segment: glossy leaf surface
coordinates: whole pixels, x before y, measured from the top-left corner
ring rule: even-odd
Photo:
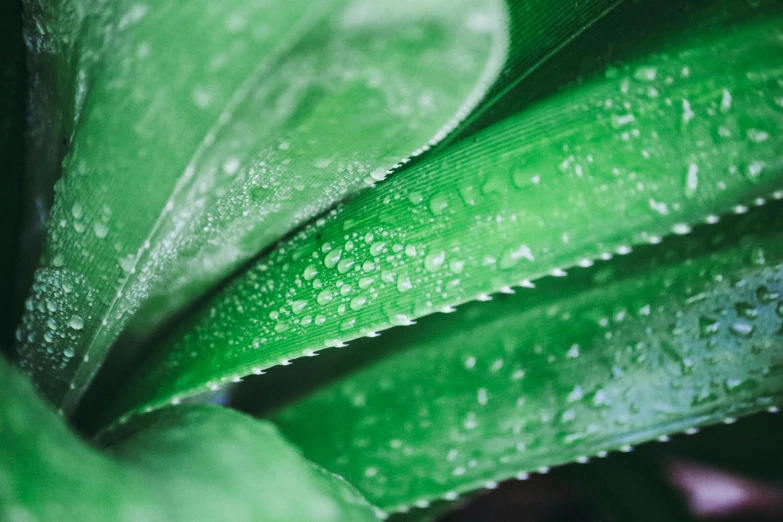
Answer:
[[[32,62],[51,64],[66,86],[44,84],[32,97],[50,102],[73,129],[52,211],[42,269],[38,271],[19,340],[23,362],[48,397],[70,411],[118,336],[133,318],[130,329],[141,338],[294,227],[352,193],[383,178],[392,167],[441,139],[478,100],[502,65],[505,52],[505,11],[500,1],[420,2],[306,2],[237,0],[227,4],[164,2],[50,2],[32,18]],[[73,82],[73,96],[68,98],[68,78]],[[52,147],[51,140],[42,139],[41,148]]]
[[[744,212],[754,199],[780,195],[783,160],[779,153],[783,138],[780,17],[772,16],[720,30],[708,38],[673,35],[674,46],[642,61],[607,70],[605,76],[579,86],[485,130],[469,140],[400,173],[381,186],[329,214],[259,261],[158,349],[123,399],[121,409],[145,403],[150,408],[299,357],[470,301],[550,274],[561,275],[576,265],[588,266],[596,259],[627,254],[637,244],[656,243],[666,234],[685,234],[697,222],[715,222],[724,211]]]
[[[60,418],[43,403],[23,377],[0,358],[0,478],[0,520],[88,520],[209,521],[227,517],[233,520],[288,522],[292,520],[333,521],[377,521],[374,510],[345,482],[308,462],[282,438],[272,425],[228,410],[203,406],[177,408],[135,420],[114,437],[106,454],[102,454],[70,432]]]
[[[620,449],[661,436],[779,405],[783,396],[783,354],[780,349],[783,318],[783,250],[781,208],[778,204],[739,221],[723,231],[707,226],[694,235],[676,238],[559,280],[542,281],[537,290],[487,303],[470,304],[452,315],[429,317],[413,328],[394,330],[381,338],[381,354],[366,342],[353,347],[331,366],[327,355],[319,364],[301,365],[297,380],[324,385],[273,416],[283,431],[306,455],[354,483],[370,500],[386,510],[403,508],[494,484],[498,481]]]

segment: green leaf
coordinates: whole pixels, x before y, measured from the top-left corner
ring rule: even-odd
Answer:
[[[452,316],[432,316],[413,328],[392,330],[379,347],[362,343],[343,353],[343,366],[330,367],[327,359],[297,368],[296,381],[328,384],[275,414],[272,418],[307,457],[346,478],[382,509],[394,510],[492,485],[498,481],[620,449],[674,432],[769,408],[783,402],[783,352],[779,351],[783,318],[783,216],[777,203],[759,217],[750,215],[724,232],[706,226],[695,235],[681,237],[573,275],[567,285],[555,277],[542,282],[534,293],[469,305]]]
[[[592,0],[576,3],[564,1],[540,0],[508,0],[509,32],[509,45],[508,58],[499,77],[476,109],[469,116],[459,130],[444,140],[440,147],[473,133],[492,122],[503,118],[496,114],[509,102],[513,103],[511,93],[523,98],[527,90],[535,90],[529,81],[539,68],[569,44],[591,28],[596,22],[607,17],[615,8],[624,3],[624,0]],[[523,105],[514,104],[517,110]],[[517,111],[506,111],[504,115]],[[524,85],[524,90],[519,88]]]
[[[681,43],[638,62],[609,69],[606,74],[491,127],[475,137],[398,174],[377,189],[328,214],[255,264],[158,348],[121,397],[116,411],[138,406],[155,407],[300,357],[439,311],[500,291],[511,292],[511,285],[532,286],[530,281],[548,274],[564,275],[567,269],[630,251],[638,243],[656,243],[667,233],[683,234],[699,221],[711,223],[729,209],[742,213],[755,198],[781,197],[783,126],[780,14],[730,26],[707,36],[692,35],[687,45]]]
[[[22,362],[44,394],[70,412],[122,330],[139,340],[293,228],[351,194],[382,179],[393,168],[443,138],[478,101],[501,68],[505,54],[505,12],[499,0],[386,3],[379,0],[311,2],[233,0],[229,5],[204,2],[52,2],[31,9],[33,104],[40,115],[38,148],[51,150],[53,135],[72,129],[50,221],[48,241],[19,336]],[[58,157],[34,166],[31,177],[50,177]]]
[[[0,477],[0,520],[91,520],[208,521],[222,519],[257,521],[377,521],[373,508],[344,481],[307,461],[282,438],[273,426],[229,410],[204,406],[183,407],[138,418],[114,435],[106,456],[71,434],[61,420],[41,402],[28,382],[0,357]]]
[[[530,7],[537,2],[510,1],[511,41],[508,66],[481,104],[460,127],[460,131],[453,134],[440,144],[440,148],[472,134],[561,90],[564,86],[579,82],[605,70],[608,65],[638,60],[649,54],[658,52],[662,45],[671,44],[672,36],[680,33],[686,40],[696,35],[705,36],[718,33],[740,20],[768,16],[773,12],[780,12],[780,4],[770,0],[722,0],[706,3],[695,0],[680,0],[673,2],[592,0],[588,2],[552,6],[552,18],[541,17],[537,7]],[[561,34],[561,39],[550,39],[553,34]]]

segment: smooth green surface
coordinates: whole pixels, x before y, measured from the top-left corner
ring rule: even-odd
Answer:
[[[637,444],[660,436],[771,407],[783,401],[783,352],[780,348],[783,319],[783,216],[779,202],[762,212],[754,211],[723,231],[707,225],[693,235],[677,238],[560,279],[548,279],[527,293],[465,306],[453,315],[428,317],[415,327],[393,330],[379,339],[381,347],[359,342],[331,366],[327,354],[319,364],[302,364],[289,386],[315,381],[318,388],[271,417],[307,457],[346,478],[380,508],[393,510],[465,492],[522,474]]]
[[[29,168],[32,179],[54,179],[59,173],[59,156],[48,158],[63,139],[67,141],[41,268],[37,273],[17,345],[24,365],[44,394],[67,411],[72,410],[119,333],[128,328],[141,341],[159,325],[284,234],[343,198],[384,178],[394,166],[442,139],[479,100],[502,66],[506,49],[505,7],[499,0],[384,3],[377,0],[310,2],[233,0],[229,3],[191,2],[81,2],[51,1],[31,6],[28,27],[32,68],[32,111],[39,116],[32,145],[40,159]]]
[[[297,358],[469,301],[550,274],[561,275],[576,265],[588,266],[596,259],[629,252],[637,244],[656,243],[666,234],[686,234],[694,223],[716,221],[723,212],[742,212],[758,197],[781,196],[783,105],[781,15],[774,15],[722,29],[706,38],[676,34],[671,39],[678,44],[636,63],[611,68],[601,77],[565,92],[496,125],[450,149],[400,173],[381,186],[329,214],[279,246],[226,288],[194,318],[158,347],[120,401],[118,410],[141,406],[154,407]]]
[[[87,445],[68,430],[62,420],[42,402],[27,380],[0,358],[0,491],[0,519],[10,521],[35,520],[41,522],[70,520],[143,521],[212,521],[221,519],[255,521],[377,521],[374,510],[345,482],[308,462],[282,438],[273,426],[229,410],[205,406],[185,407],[158,412],[134,421],[113,438],[105,455]]]

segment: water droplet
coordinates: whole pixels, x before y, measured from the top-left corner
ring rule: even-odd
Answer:
[[[761,143],[767,141],[770,136],[768,132],[756,129],[748,129],[746,134],[750,140],[757,143]]]
[[[366,305],[367,300],[365,296],[357,296],[351,300],[350,305],[351,309],[355,311],[359,310],[364,307],[365,303]]]
[[[448,200],[443,196],[438,195],[432,198],[429,205],[430,211],[436,216],[442,215],[448,206]]]
[[[757,180],[765,167],[765,163],[760,161],[753,161],[748,164],[746,171],[747,177],[752,181]]]
[[[324,290],[318,294],[317,299],[318,304],[323,306],[327,304],[333,300],[333,295],[332,291],[328,290]]]
[[[780,293],[772,291],[767,287],[762,285],[757,290],[756,295],[758,300],[762,303],[768,303],[776,301],[780,298]]]
[[[413,288],[412,284],[406,272],[399,275],[397,281],[397,289],[401,292],[405,292]]]
[[[135,257],[133,254],[129,254],[129,255],[118,258],[118,263],[123,271],[127,273],[133,273],[135,270]]]
[[[723,89],[720,107],[721,112],[725,113],[729,111],[731,107],[732,101],[732,95],[727,89]]]
[[[314,320],[314,323],[318,326],[319,326],[323,325],[326,321],[326,317],[323,315],[317,315]]]
[[[240,163],[239,159],[234,157],[228,159],[223,163],[222,168],[223,172],[227,175],[232,175],[236,173],[240,167]]]
[[[356,319],[352,317],[347,319],[341,323],[341,327],[340,325],[341,330],[346,330],[351,329],[355,325]]]
[[[733,323],[730,327],[730,331],[740,337],[747,338],[751,336],[754,330],[753,325],[742,321],[738,321]]]
[[[292,303],[292,310],[295,314],[299,314],[305,309],[308,304],[309,303],[305,300],[297,300]]]
[[[384,250],[386,245],[386,243],[382,241],[380,241],[373,243],[370,247],[370,254],[373,256],[377,256],[381,254]]]
[[[355,263],[355,258],[347,258],[340,261],[337,265],[337,269],[339,273],[346,273],[352,268]]]
[[[71,213],[74,219],[81,219],[83,216],[83,210],[82,206],[78,203],[76,203],[72,206]]]
[[[693,163],[690,163],[687,170],[685,188],[685,196],[691,198],[695,195],[698,188],[699,179],[698,178],[699,166]]]
[[[620,128],[635,121],[635,116],[632,114],[627,114],[623,115],[612,115],[611,119],[611,123],[612,127],[616,128]]]
[[[633,75],[635,79],[642,81],[654,81],[657,76],[657,68],[650,66],[644,66],[636,69]]]
[[[477,195],[475,190],[473,186],[467,185],[469,186],[464,186],[459,189],[460,196],[465,204],[469,206],[475,206],[477,202],[476,199]]]
[[[719,321],[706,317],[699,317],[699,326],[700,336],[703,338],[711,336],[715,334],[719,331],[720,323]]]
[[[304,271],[303,276],[305,280],[309,281],[316,277],[317,273],[318,275],[318,270],[316,266],[317,265],[311,264]]]
[[[97,238],[101,239],[105,238],[108,234],[108,227],[105,223],[101,222],[96,222],[93,227],[94,234]]]
[[[423,201],[423,196],[421,192],[416,191],[409,194],[408,197],[409,201],[415,205],[417,205]]]
[[[367,273],[372,271],[375,269],[375,265],[371,260],[370,262],[369,260],[364,262],[362,266],[362,270]]]
[[[748,319],[757,319],[759,312],[755,307],[749,303],[745,302],[739,302],[735,304],[735,308],[738,316]]]
[[[445,260],[445,254],[442,250],[438,252],[429,254],[425,258],[425,267],[429,272],[434,272],[439,271]]]
[[[72,329],[76,330],[80,330],[84,327],[84,323],[83,319],[79,316],[77,315],[73,315],[69,320],[69,325]]]
[[[567,397],[567,402],[575,402],[581,400],[584,396],[584,392],[581,386],[576,385]]]
[[[279,322],[281,323],[276,324],[274,328],[274,332],[281,333],[287,331],[290,327],[287,323]]]
[[[66,358],[70,358],[74,356],[75,355],[75,351],[73,347],[68,347],[64,349],[63,354]]]
[[[684,223],[679,223],[672,226],[672,230],[675,234],[682,235],[687,234],[691,232],[691,227],[688,225]]]
[[[341,247],[336,249],[332,250],[327,253],[324,259],[324,265],[328,268],[334,268],[338,263],[340,259],[342,252]]]
[[[370,277],[364,277],[359,280],[358,285],[360,289],[365,289],[371,285],[374,281],[374,278]]]
[[[690,103],[687,99],[682,99],[682,108],[683,112],[682,117],[682,121],[683,125],[687,125],[695,116],[695,114],[692,110]]]
[[[522,244],[515,247],[507,249],[501,256],[499,265],[501,269],[507,269],[517,265],[523,258],[534,262],[534,257],[530,248],[526,244]]]

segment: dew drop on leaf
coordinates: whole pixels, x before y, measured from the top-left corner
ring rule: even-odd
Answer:
[[[69,321],[69,325],[72,329],[76,330],[80,330],[84,327],[84,323],[83,319],[79,316],[78,315],[74,315],[70,317]]]

